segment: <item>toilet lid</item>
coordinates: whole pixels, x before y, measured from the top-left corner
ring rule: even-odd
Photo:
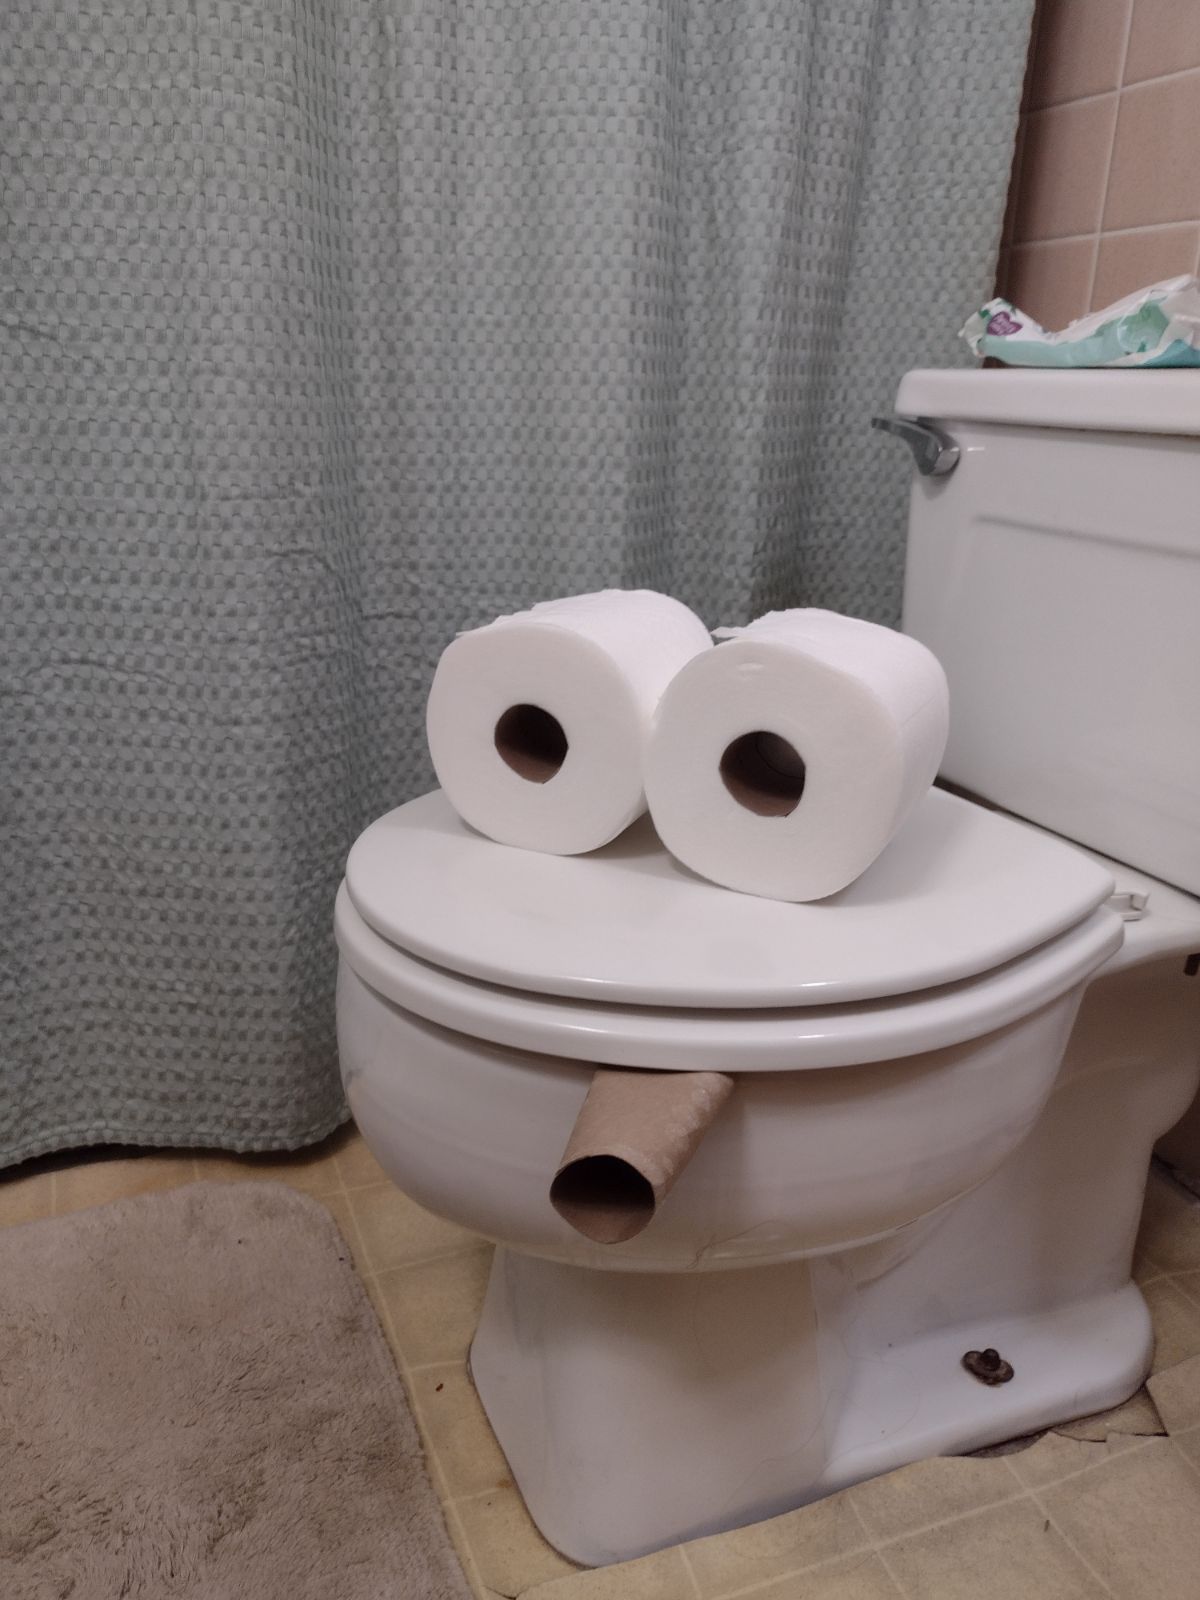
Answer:
[[[544,855],[491,842],[462,822],[439,790],[410,802],[372,823],[351,849],[346,871],[346,890],[356,911],[373,932],[410,954],[459,974],[522,991],[624,1004],[723,1009],[836,1005],[912,993],[989,971],[1079,923],[1112,893],[1113,879],[1101,865],[1062,841],[942,791],[932,789],[877,861],[852,886],[818,903],[793,904],[746,895],[709,883],[672,859],[645,817],[603,849],[581,856]]]

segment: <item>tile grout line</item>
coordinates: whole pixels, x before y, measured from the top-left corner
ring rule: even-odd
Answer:
[[[485,1246],[492,1245],[491,1241],[480,1235],[477,1243],[473,1244],[452,1246],[378,1268],[371,1268],[371,1275],[379,1279],[385,1274],[402,1271],[412,1267],[445,1261],[461,1254],[466,1254]]]
[[[755,1595],[760,1594],[789,1579],[795,1579],[818,1573],[836,1563],[864,1556],[877,1556],[882,1562],[882,1553],[868,1539],[867,1543],[809,1563],[802,1567],[783,1572],[730,1591],[723,1591],[715,1600],[754,1600]],[[898,1583],[887,1564],[883,1562],[887,1574],[901,1600],[907,1600],[906,1593]]]
[[[1035,1489],[1029,1485],[1023,1485],[1029,1499],[1042,1515],[1047,1526],[1053,1529],[1066,1546],[1100,1586],[1102,1593],[1109,1600],[1118,1600],[1109,1585],[1084,1554],[1053,1517]],[[1015,1480],[1022,1483],[1008,1456],[1001,1458]],[[1043,1488],[1050,1488],[1055,1484],[1047,1484]]]
[[[1118,135],[1126,66],[1133,21],[1134,5],[1130,4],[1128,8],[1118,70],[1118,83],[1112,132],[1105,163],[1105,170],[1097,228],[1093,242],[1091,262],[1086,297],[1086,314],[1092,310],[1098,271],[1099,257],[1110,186],[1113,160]]]
[[[444,1519],[449,1523],[452,1521],[459,1534],[458,1540],[451,1535],[451,1542],[463,1565],[467,1581],[478,1600],[484,1600],[485,1590],[489,1587],[484,1584],[478,1562],[468,1536],[466,1527],[453,1502],[443,1501],[441,1507]]]
[[[852,1512],[868,1542],[868,1546],[873,1552],[882,1566],[889,1581],[902,1600],[908,1600],[908,1593],[883,1547],[883,1542],[874,1535],[860,1509],[854,1494],[850,1492],[848,1499]]]
[[[1119,71],[1119,81],[1115,86],[1027,108],[1026,116],[1034,116],[1068,107],[1091,103],[1126,90],[1141,90],[1165,81],[1170,81],[1195,75],[1200,73],[1200,65],[1188,66],[1126,82],[1124,76],[1132,24],[1133,5],[1131,6],[1126,25],[1126,31]]]
[[[705,1600],[687,1552],[686,1542],[677,1546],[683,1566],[692,1589],[694,1600]]]
[[[1006,216],[1011,208],[1011,229],[1006,245],[1003,236],[1003,219],[1002,224],[1000,253],[1011,250],[1016,241],[1016,230],[1019,213],[1028,125],[1029,109],[1026,98],[1031,78],[1032,63],[1036,57],[1041,28],[1040,7],[1035,5],[1030,23],[1030,34],[1027,46],[1013,153],[1013,164],[1010,175],[1011,207],[1006,206]],[[995,292],[1002,293],[1008,289],[1007,283],[993,285]],[[1006,265],[1011,266],[1011,257]]]
[[[1200,227],[1200,218],[1184,218],[1164,221],[1138,224],[1123,227],[1047,236],[1011,241],[1006,250],[1027,250],[1062,244],[1082,243],[1098,238],[1123,238],[1159,232],[1169,229],[1190,229]]]
[[[423,1419],[413,1378],[414,1371],[401,1352],[390,1307],[384,1297],[377,1298],[368,1292],[368,1296],[381,1322],[423,1450],[433,1490],[441,1509],[444,1521],[457,1529],[458,1538],[449,1530],[451,1543],[461,1563],[467,1583],[477,1600],[484,1600],[486,1586],[465,1524],[450,1492],[450,1484]],[[379,1273],[367,1248],[350,1190],[335,1153],[334,1166],[351,1225],[358,1240],[363,1262],[367,1270],[360,1273],[365,1285],[368,1279],[379,1285]],[[439,1256],[421,1259],[437,1259],[457,1252],[443,1252]],[[373,1185],[365,1184],[355,1188],[364,1189]]]
[[[981,1505],[976,1505],[925,1524],[905,1529],[903,1533],[875,1540],[874,1547],[882,1557],[884,1551],[897,1545],[914,1536],[933,1531],[984,1511],[990,1511],[1002,1505],[1013,1503],[1021,1498],[1025,1491],[1023,1485],[1021,1492],[1004,1496]],[[941,1459],[936,1457],[927,1459]]]

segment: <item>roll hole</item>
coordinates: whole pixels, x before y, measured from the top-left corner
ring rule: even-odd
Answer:
[[[727,746],[721,758],[719,769],[724,785],[736,802],[755,814],[768,817],[782,817],[792,813],[799,802],[805,786],[805,763],[794,747],[784,738],[767,730],[756,730],[740,736]]]
[[[561,724],[549,713],[534,704],[518,704],[505,711],[497,722],[494,735],[495,748],[506,764],[521,777],[535,783],[546,783],[559,772],[567,755],[568,741]]]
[[[630,1163],[614,1155],[602,1154],[578,1158],[561,1169],[554,1179],[550,1191],[551,1203],[560,1216],[585,1237],[602,1244],[620,1243],[634,1237],[644,1229],[653,1217],[656,1205],[654,1191],[648,1179]]]

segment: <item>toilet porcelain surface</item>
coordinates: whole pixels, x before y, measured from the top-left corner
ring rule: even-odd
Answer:
[[[848,889],[817,903],[793,904],[745,895],[706,882],[672,859],[645,817],[609,845],[586,856],[550,856],[499,845],[464,825],[438,790],[386,814],[364,832],[349,854],[344,891],[362,924],[387,944],[428,966],[521,993],[616,1005],[715,1011],[843,1006],[929,991],[995,972],[1087,921],[1114,889],[1109,870],[1061,841],[943,791],[932,790],[872,867]]]
[[[1128,1266],[1150,1147],[1195,1092],[1196,1064],[1177,1048],[1196,989],[1180,959],[1200,930],[1195,902],[1015,820],[939,792],[924,810],[930,832],[976,863],[974,919],[986,921],[996,848],[1026,867],[1027,901],[1000,894],[1016,953],[957,979],[830,1004],[800,988],[789,1006],[742,1003],[630,1004],[603,986],[576,996],[488,980],[390,941],[353,902],[417,928],[439,883],[410,839],[400,847],[409,869],[384,870],[398,815],[453,835],[436,795],[376,823],[337,899],[339,1047],[349,1105],[382,1167],[423,1207],[499,1242],[472,1355],[472,1377],[521,1493],[546,1537],[577,1561],[599,1565],[770,1515],[919,1456],[970,1449],[1116,1403],[1140,1382],[1150,1358],[1149,1318]],[[649,1228],[610,1247],[578,1235],[549,1204],[550,1184],[598,1063],[733,1071],[736,1089]],[[636,829],[616,861],[644,863],[631,906],[674,893],[675,874]],[[1018,1374],[1000,1390],[984,1389],[961,1368],[963,1351],[996,1345]],[[457,932],[471,934],[469,862],[493,851],[464,829],[455,884]],[[824,927],[842,924],[837,905],[787,907],[713,889],[723,903],[778,913],[829,911]],[[486,895],[518,879],[527,853],[496,847]],[[1116,887],[1149,896],[1144,919],[1125,923],[1103,900]],[[904,971],[938,975],[955,954],[901,952]],[[555,921],[561,933],[590,905],[564,889]],[[1054,864],[1053,888],[1034,887],[1036,860]],[[645,957],[655,941],[635,922],[629,936]],[[818,963],[825,949],[815,937],[797,947]],[[902,945],[907,922],[901,909],[889,925]],[[606,947],[622,952],[614,914]]]

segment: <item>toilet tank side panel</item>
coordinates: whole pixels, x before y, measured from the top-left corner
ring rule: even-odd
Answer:
[[[943,776],[985,799],[1192,892],[1200,889],[1200,439],[962,423],[940,421],[963,451],[957,468],[947,479],[913,478],[903,628],[938,654],[950,683],[951,719]]]

